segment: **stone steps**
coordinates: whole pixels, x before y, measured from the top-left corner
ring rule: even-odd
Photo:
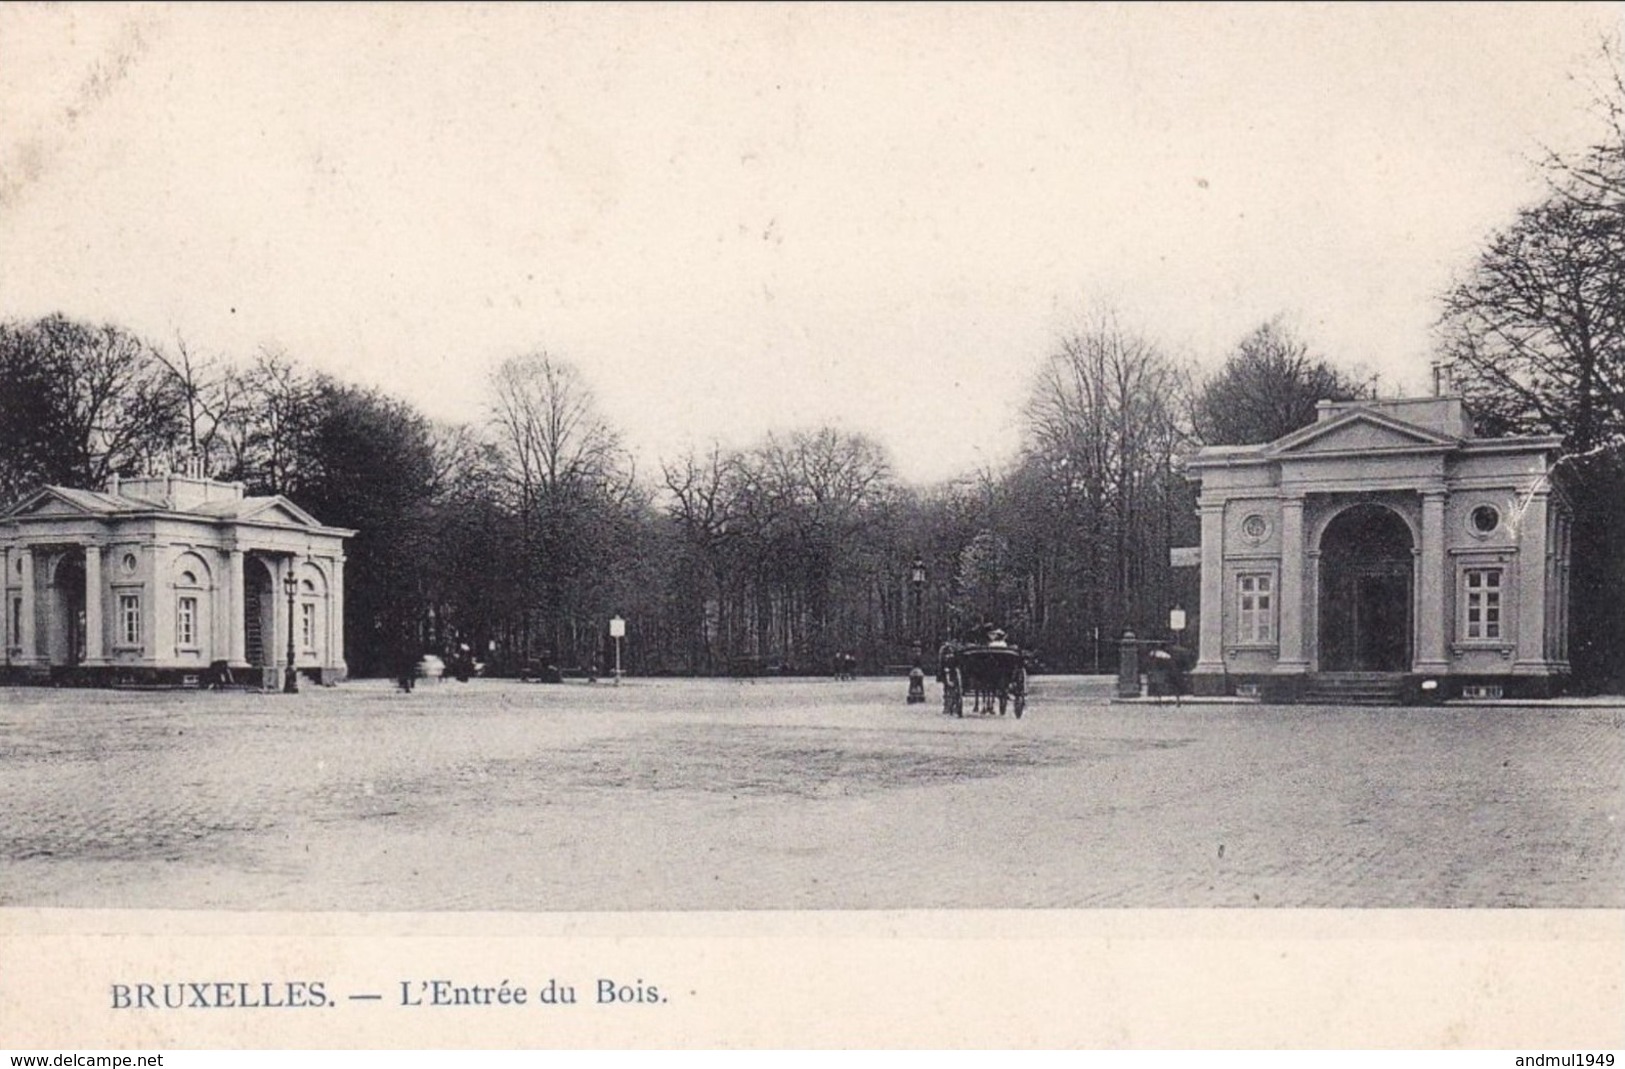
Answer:
[[[1339,672],[1311,674],[1301,697],[1301,702],[1317,704],[1403,705],[1405,677],[1399,674],[1363,672]]]

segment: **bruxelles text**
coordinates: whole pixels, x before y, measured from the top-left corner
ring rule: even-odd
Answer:
[[[111,985],[112,1009],[274,1009],[323,1008],[331,1003],[323,981],[212,981],[208,982],[116,983]]]
[[[206,982],[119,983],[110,984],[111,1007],[116,1010],[275,1009],[322,1008],[338,1004],[326,981],[210,981]],[[551,978],[532,988],[504,979],[494,984],[465,984],[446,979],[399,980],[399,1006],[409,1007],[526,1006],[574,1006],[583,1002],[577,985]],[[586,987],[592,1005],[646,1005],[669,1001],[658,986],[640,979],[628,983],[602,977]],[[378,995],[351,995],[353,999],[378,1000]]]

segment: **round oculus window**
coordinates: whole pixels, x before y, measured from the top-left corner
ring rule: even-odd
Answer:
[[[1242,522],[1242,532],[1245,538],[1253,542],[1259,542],[1266,538],[1269,532],[1269,523],[1261,514],[1250,514]]]
[[[1472,510],[1469,517],[1471,529],[1477,534],[1486,535],[1496,530],[1500,524],[1500,512],[1492,505],[1479,505]]]
[[[132,553],[126,553],[122,558],[121,563],[123,570],[128,573],[132,573],[136,570],[137,564],[137,557]]]

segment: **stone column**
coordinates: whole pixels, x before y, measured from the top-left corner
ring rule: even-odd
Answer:
[[[1124,631],[1119,643],[1119,669],[1116,696],[1123,698],[1132,698],[1141,696],[1140,672],[1138,650],[1138,642],[1132,630]]]
[[[292,570],[292,556],[278,556],[276,567],[272,569],[272,578],[270,595],[272,607],[271,618],[271,632],[267,640],[267,664],[283,670],[287,665],[287,635],[288,619],[284,579]]]
[[[22,569],[19,578],[22,602],[21,613],[21,627],[18,644],[21,648],[19,663],[27,664],[36,663],[38,656],[36,625],[35,554],[32,546],[24,546],[20,549]]]
[[[227,591],[227,658],[232,669],[247,668],[245,626],[245,555],[242,549],[234,547],[229,550],[229,563],[225,586]]]
[[[1301,495],[1282,498],[1281,505],[1278,656],[1275,671],[1282,674],[1303,674],[1309,669],[1305,651],[1304,614],[1304,500]]]
[[[1441,488],[1424,489],[1421,494],[1422,516],[1421,544],[1415,558],[1417,563],[1417,618],[1414,632],[1416,641],[1413,668],[1415,672],[1429,674],[1445,673],[1449,667],[1445,643],[1447,621],[1445,608],[1446,552],[1445,514],[1448,492]]]
[[[1221,677],[1221,683],[1225,667],[1223,655],[1224,585],[1223,567],[1224,501],[1211,499],[1199,501],[1201,540],[1199,640],[1198,660],[1192,672],[1193,676]],[[1213,693],[1213,689],[1203,686],[1202,692]]]
[[[103,605],[104,586],[102,571],[101,546],[87,544],[84,549],[85,601],[85,638],[84,663],[88,665],[101,664],[104,658]]]
[[[1305,635],[1305,655],[1311,671],[1320,671],[1320,617],[1322,600],[1321,577],[1321,551],[1317,547],[1305,550],[1305,587],[1307,594],[1304,619]]]
[[[1516,586],[1508,591],[1503,580],[1503,629],[1509,625],[1515,628],[1516,650],[1513,672],[1545,672],[1548,666],[1544,653],[1546,592],[1547,586],[1548,492],[1541,490],[1532,494],[1527,507],[1513,532],[1518,540],[1518,556],[1511,570]]]

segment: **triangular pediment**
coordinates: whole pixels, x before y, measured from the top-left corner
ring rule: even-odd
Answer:
[[[261,499],[249,499],[243,503],[246,507],[236,516],[240,520],[258,523],[315,528],[322,526],[312,515],[282,496]]]
[[[55,516],[76,517],[105,515],[118,509],[97,495],[47,485],[33,492],[2,513],[0,518],[15,520],[27,517],[46,517]]]
[[[59,497],[47,495],[37,498],[27,505],[14,510],[11,515],[19,518],[25,516],[35,517],[54,516],[80,516],[93,514],[88,509]]]
[[[1273,442],[1266,448],[1266,452],[1277,457],[1335,454],[1391,453],[1417,450],[1434,451],[1459,445],[1459,440],[1389,416],[1357,408],[1333,419],[1312,424]]]

